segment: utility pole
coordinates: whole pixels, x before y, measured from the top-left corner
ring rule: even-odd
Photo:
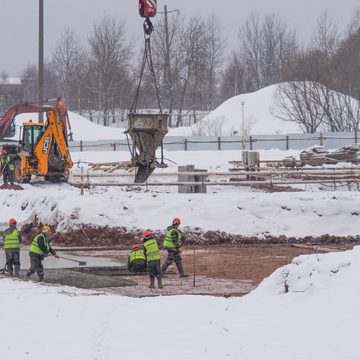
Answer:
[[[44,98],[44,4],[43,0],[39,0],[39,47],[38,70],[38,100],[43,100]],[[43,124],[43,113],[39,113],[39,122]]]
[[[173,88],[172,75],[170,59],[170,40],[169,33],[168,14],[171,13],[175,12],[179,13],[180,11],[181,10],[176,10],[168,11],[167,5],[164,5],[164,13],[163,11],[164,16],[165,38],[165,52],[166,50],[165,58],[166,74],[170,95],[169,93],[170,98],[169,109],[169,127],[171,127],[172,118],[173,102],[174,101],[173,96]],[[160,13],[162,12],[157,12]]]

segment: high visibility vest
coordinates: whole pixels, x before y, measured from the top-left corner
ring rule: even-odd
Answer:
[[[143,243],[146,250],[146,255],[147,261],[148,261],[160,260],[160,254],[157,242],[155,239],[150,239]]]
[[[34,254],[44,255],[44,252],[39,248],[38,241],[39,237],[43,237],[44,239],[44,243],[47,250],[49,250],[49,244],[47,238],[44,234],[40,233],[34,238],[30,247],[29,252],[36,253]]]
[[[144,250],[141,248],[139,248],[132,251],[129,256],[130,258],[130,263],[131,263],[136,260],[146,260],[145,253],[144,255]]]
[[[171,228],[166,232],[164,241],[163,246],[168,249],[176,249],[176,247],[173,241],[172,234],[174,231],[178,233],[178,242],[180,247],[181,245],[181,232],[178,230],[174,228]]]
[[[1,159],[2,170],[4,170],[4,168],[3,168],[6,163],[8,163],[7,166],[10,171],[14,171],[14,164],[12,163],[9,155],[5,156],[7,157]]]
[[[17,229],[15,229],[9,234],[4,235],[4,241],[3,245],[4,249],[19,249],[20,247],[20,243],[18,234],[19,234]]]

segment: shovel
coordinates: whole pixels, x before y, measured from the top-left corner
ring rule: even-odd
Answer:
[[[87,262],[85,261],[80,261],[76,260],[61,256],[57,256],[61,259],[64,259],[70,261],[78,263],[79,266],[86,266]]]

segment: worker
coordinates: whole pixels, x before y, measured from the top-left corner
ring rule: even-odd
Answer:
[[[1,168],[1,172],[3,176],[3,180],[5,185],[9,185],[8,184],[9,181],[12,186],[14,183],[14,165],[12,161],[5,148],[3,148],[1,154],[1,160],[0,164]]]
[[[6,259],[6,268],[10,277],[14,275],[19,278],[20,264],[20,245],[22,241],[20,232],[17,228],[17,224],[16,220],[12,218],[8,221],[9,227],[3,232],[3,247],[5,251]]]
[[[142,272],[146,272],[147,268],[146,259],[144,252],[144,248],[142,245],[134,244],[131,247],[131,253],[129,254],[128,261],[128,270],[135,273]]]
[[[163,288],[161,274],[160,253],[157,241],[151,235],[149,230],[143,232],[144,237],[143,239],[144,251],[147,262],[147,266],[149,274],[150,280],[150,284],[149,288],[155,288],[155,277],[157,278],[158,286],[159,290]]]
[[[42,263],[45,256],[49,256],[51,254],[58,259],[59,258],[56,253],[52,248],[49,243],[48,238],[50,231],[50,227],[46,225],[42,227],[41,233],[36,236],[32,241],[29,251],[31,265],[26,275],[26,280],[28,280],[30,276],[36,272],[40,281],[44,281],[44,269]]]
[[[168,252],[167,258],[162,268],[162,274],[164,275],[168,267],[175,262],[179,273],[181,277],[186,277],[190,276],[184,271],[181,255],[181,249],[182,243],[185,238],[183,234],[179,229],[180,222],[182,221],[178,218],[173,218],[172,225],[168,227],[166,232],[164,241],[163,246]]]

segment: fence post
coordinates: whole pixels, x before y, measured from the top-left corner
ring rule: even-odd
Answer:
[[[188,149],[188,142],[187,138],[185,138],[184,143],[184,148],[186,152]]]
[[[358,142],[358,135],[356,129],[355,131],[355,144],[359,143]]]
[[[320,133],[320,144],[322,147],[323,143],[323,135],[324,134]]]
[[[80,188],[81,190],[80,195],[84,195],[84,184],[83,179],[84,181],[83,176],[83,167],[81,167],[81,183]]]
[[[249,137],[250,146],[250,150],[253,150],[253,142],[251,134]]]
[[[218,137],[218,150],[221,150],[221,137]]]
[[[113,146],[113,151],[116,151],[116,143],[114,143]]]
[[[289,137],[287,134],[286,139],[286,150],[289,150]]]
[[[84,151],[83,150],[83,142],[84,141],[80,140],[80,152]]]

